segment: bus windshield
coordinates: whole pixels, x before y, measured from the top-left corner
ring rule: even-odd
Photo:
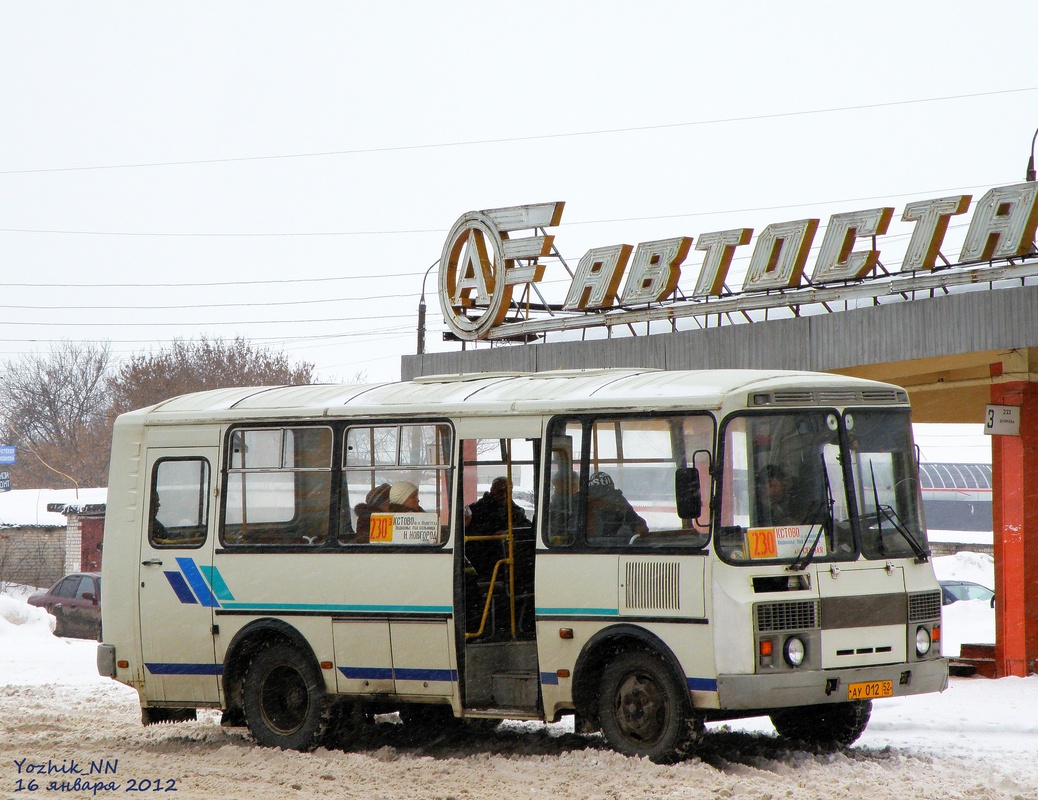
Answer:
[[[844,416],[849,442],[850,460],[861,523],[861,550],[867,559],[911,557],[925,559],[929,553],[920,507],[921,503],[917,464],[911,434],[909,415],[906,410],[847,410]]]
[[[855,549],[841,457],[840,422],[837,412],[822,410],[802,410],[798,411],[737,416],[725,427],[721,521],[716,548],[723,559],[735,562],[779,561],[801,566],[814,559],[854,558]]]
[[[868,559],[913,557],[924,561],[929,553],[921,513],[916,461],[907,411],[888,409],[851,409],[841,415],[834,411],[812,410],[741,415],[731,419],[725,427],[721,516],[716,548],[723,559],[732,562],[779,562],[798,570],[814,560],[855,559],[859,553]],[[851,486],[846,485],[844,465],[849,463]],[[857,509],[857,525],[852,518],[852,509]]]

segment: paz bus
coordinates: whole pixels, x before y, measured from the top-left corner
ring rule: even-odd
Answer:
[[[415,731],[504,719],[553,721],[573,713],[577,732],[599,731],[620,752],[670,763],[694,751],[707,721],[769,715],[779,735],[818,744],[849,745],[864,731],[874,699],[942,691],[949,669],[940,652],[941,594],[929,559],[907,392],[890,384],[809,372],[607,370],[438,376],[380,385],[324,385],[223,389],[182,396],[119,417],[114,428],[104,545],[103,639],[98,650],[98,671],[138,690],[144,724],[193,719],[198,708],[221,709],[227,726],[245,726],[259,745],[305,750],[324,745],[348,746],[377,714],[397,713]],[[494,484],[507,486],[493,527],[474,530],[475,510]]]

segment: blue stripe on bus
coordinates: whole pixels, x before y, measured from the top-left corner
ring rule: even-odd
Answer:
[[[186,583],[181,573],[174,571],[164,571],[164,575],[181,603],[186,604],[197,604],[197,600]]]
[[[430,606],[355,604],[344,604],[268,603],[225,602],[221,607],[228,610],[245,610],[261,612],[276,611],[312,611],[335,612],[374,612],[397,613],[430,613],[451,614],[453,610],[452,606]]]
[[[176,560],[199,601],[205,607],[220,607],[219,603],[213,595],[193,559],[179,556]]]
[[[145,663],[145,666],[150,673],[157,675],[222,675],[223,668],[222,664],[206,663]]]
[[[448,669],[398,669],[394,668],[394,673],[396,680],[424,681],[432,681],[453,682],[457,682],[457,671]]]
[[[219,600],[226,601],[233,601],[234,597],[219,572],[217,568],[208,566],[199,566],[200,570],[212,588],[215,595]]]
[[[540,681],[542,685],[548,685],[557,686],[559,683],[559,679],[557,673],[553,672],[540,672]]]
[[[539,607],[535,609],[537,615],[542,615],[591,616],[619,616],[619,610],[616,608],[567,608],[563,607],[555,608],[543,608]]]
[[[695,678],[689,677],[687,680],[688,687],[690,691],[717,691],[717,683],[716,679],[700,678]]]
[[[392,668],[368,667],[338,667],[339,671],[347,678],[353,679],[370,680],[388,680],[393,678],[393,673]]]
[[[456,670],[444,669],[396,669],[388,667],[345,667],[339,666],[339,671],[347,678],[369,680],[393,680],[429,681],[456,682],[458,678]]]

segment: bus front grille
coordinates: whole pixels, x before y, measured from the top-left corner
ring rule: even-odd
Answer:
[[[756,615],[757,631],[764,632],[811,629],[818,627],[818,602],[814,600],[804,601],[769,603],[756,604]]]
[[[934,591],[909,595],[909,622],[915,622],[941,618],[941,591]]]

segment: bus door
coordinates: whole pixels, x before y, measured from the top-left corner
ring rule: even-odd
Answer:
[[[214,653],[214,609],[228,596],[227,589],[213,565],[214,515],[214,469],[218,461],[218,447],[165,447],[147,449],[147,486],[145,491],[139,573],[141,645],[145,672],[145,693],[148,704],[186,706],[219,703],[219,670]]]
[[[462,558],[457,618],[465,620],[464,697],[468,708],[497,708],[536,709],[540,701],[535,634],[534,590],[536,501],[540,427],[538,420],[496,420],[479,428],[472,420],[464,431],[459,423],[463,469],[461,487],[465,526],[458,540]],[[522,436],[526,431],[517,426],[530,427],[529,437]],[[503,430],[511,434],[511,438],[501,438]]]

